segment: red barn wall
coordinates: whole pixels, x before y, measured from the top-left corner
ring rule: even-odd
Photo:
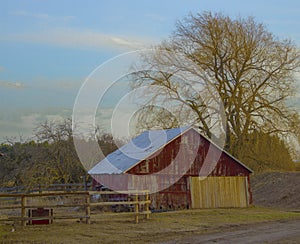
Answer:
[[[250,172],[234,159],[214,145],[210,143],[207,139],[202,136],[193,129],[191,129],[172,141],[154,155],[144,160],[126,172],[126,173],[138,175],[143,174],[151,174],[159,172],[171,164],[177,156],[178,161],[184,163],[180,167],[185,166],[188,170],[176,183],[164,190],[151,196],[153,208],[158,209],[168,209],[189,208],[191,205],[189,178],[191,176],[199,176],[200,172],[202,176],[244,176],[248,177],[249,193],[251,197],[249,177]],[[209,148],[215,155],[221,154],[215,165],[211,164],[210,162],[203,167],[204,162]],[[172,164],[170,169],[167,171],[171,174],[179,174],[180,170],[176,164]],[[193,160],[191,150],[197,150],[196,156]],[[181,146],[182,153],[178,154],[180,148]],[[200,138],[201,139],[200,144],[196,143]]]

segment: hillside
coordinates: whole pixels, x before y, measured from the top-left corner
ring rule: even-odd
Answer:
[[[253,201],[254,205],[259,206],[280,208],[285,209],[296,209],[300,210],[300,172],[287,172],[283,173],[277,172],[269,172],[251,176],[251,180],[253,196]]]

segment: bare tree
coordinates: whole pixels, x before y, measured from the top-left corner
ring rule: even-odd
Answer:
[[[147,130],[153,129],[153,127],[165,129],[177,127],[179,126],[179,124],[175,116],[174,116],[168,111],[163,108],[157,107],[158,106],[148,105],[150,106],[145,106],[136,113],[135,113],[133,117],[133,121],[136,122],[134,126],[136,134],[140,134],[142,132],[146,129]]]
[[[280,40],[272,35],[263,24],[256,22],[252,17],[232,19],[228,16],[206,12],[202,14],[192,15],[177,23],[175,31],[169,40],[165,41],[159,45],[153,55],[142,56],[143,64],[151,68],[135,74],[134,88],[147,84],[165,88],[155,90],[152,95],[152,99],[148,105],[159,99],[165,101],[175,100],[189,108],[193,111],[193,123],[199,126],[206,135],[212,137],[212,130],[215,125],[213,117],[218,108],[211,106],[217,96],[223,105],[226,118],[221,124],[221,129],[225,131],[226,137],[226,149],[237,156],[241,153],[242,143],[250,132],[259,129],[266,133],[289,133],[289,122],[295,112],[286,106],[287,99],[293,94],[294,88],[295,74],[299,69],[299,49],[289,40]],[[175,75],[179,72],[184,72],[185,76],[179,78]],[[198,79],[189,80],[189,74]],[[178,60],[178,53],[185,59]],[[165,72],[166,67],[170,67],[169,72]]]
[[[43,142],[47,144],[48,161],[50,163],[46,164],[45,172],[55,176],[56,180],[65,183],[76,182],[80,181],[80,177],[85,173],[75,150],[73,142],[73,136],[71,120],[67,119],[62,122],[63,123],[46,122],[42,124],[37,128],[36,132],[36,136],[39,142]],[[39,167],[43,167],[43,164],[40,164]]]

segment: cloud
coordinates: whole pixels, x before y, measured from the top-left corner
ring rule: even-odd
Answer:
[[[45,118],[46,116],[46,121],[57,123],[60,123],[64,121],[64,120],[63,116],[57,114],[55,115],[46,115]]]
[[[37,18],[48,19],[49,17],[49,15],[44,13],[32,13],[25,10],[16,10],[18,11],[14,11],[10,12],[11,15],[23,17],[33,17]]]
[[[3,72],[5,69],[3,66],[0,66],[0,72]]]
[[[39,121],[41,117],[41,115],[37,113],[32,113],[34,114],[25,115],[21,116],[22,127],[24,128],[28,128],[32,129],[36,127],[39,123]]]
[[[91,49],[106,49],[108,48],[126,51],[146,48],[150,45],[157,43],[153,38],[125,36],[103,33],[104,32],[88,29],[78,29],[66,27],[64,24],[68,23],[77,17],[73,16],[54,16],[47,13],[35,13],[23,10],[14,11],[9,13],[16,17],[30,18],[35,19],[44,24],[46,24],[46,28],[34,30],[8,34],[4,36],[0,37],[0,40],[7,41],[17,41],[51,45],[70,48]],[[163,21],[163,17],[153,14],[149,14],[148,17],[157,21]]]
[[[33,113],[30,108],[17,108],[13,109],[5,107],[0,107],[0,143],[6,140],[4,138],[13,138],[18,139],[21,135],[23,139],[27,140],[28,139],[34,139],[34,133],[37,127],[46,121],[57,123],[61,122],[65,119],[71,117],[72,111],[71,109],[53,108],[44,108],[41,110],[37,110]]]
[[[56,107],[58,108],[49,108],[38,109],[32,113],[32,108],[20,108],[12,109],[7,107],[1,108],[0,106],[0,143],[5,140],[6,137],[10,138],[14,137],[18,138],[19,135],[22,135],[25,139],[29,138],[33,138],[34,132],[37,127],[46,121],[57,123],[61,123],[64,119],[71,118],[72,114],[72,108],[67,109]],[[116,137],[121,138],[128,137],[127,130],[128,124],[125,124],[122,120],[122,118],[126,118],[130,115],[132,115],[132,111],[127,110],[119,111],[115,118],[112,127],[111,119],[114,108],[104,108],[96,114],[96,125],[99,125],[101,130],[105,132],[114,132]],[[94,118],[87,113],[82,116],[84,117],[79,119],[86,122],[82,124],[84,131],[85,135],[88,137],[93,133],[95,128],[92,126]]]
[[[22,83],[18,82],[16,82],[0,81],[0,87],[8,88],[17,89],[22,89],[27,87]]]
[[[84,81],[85,77],[72,78],[68,77],[49,78],[44,76],[39,76],[41,77],[35,77],[35,78],[31,80],[31,85],[36,88],[43,90],[54,91],[78,91]]]
[[[76,18],[74,17],[76,16],[52,16],[46,13],[34,13],[24,10],[18,10],[16,11],[10,12],[10,14],[16,16],[20,17],[24,17],[35,18],[41,20],[45,20],[49,22],[59,21],[68,22]]]
[[[19,41],[45,44],[66,47],[72,48],[89,49],[99,49],[108,48],[124,50],[135,50],[144,48],[155,42],[148,39],[129,37],[125,37],[113,35],[106,34],[92,30],[80,29],[61,28],[59,29],[50,29],[46,31],[39,31],[28,33],[6,35],[6,37],[0,38],[0,40],[13,41]]]

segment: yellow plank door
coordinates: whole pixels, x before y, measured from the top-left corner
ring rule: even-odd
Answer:
[[[191,177],[190,183],[191,187],[191,192],[192,208],[209,208],[244,207],[248,207],[248,199],[247,178],[242,176],[228,177],[221,177]]]

